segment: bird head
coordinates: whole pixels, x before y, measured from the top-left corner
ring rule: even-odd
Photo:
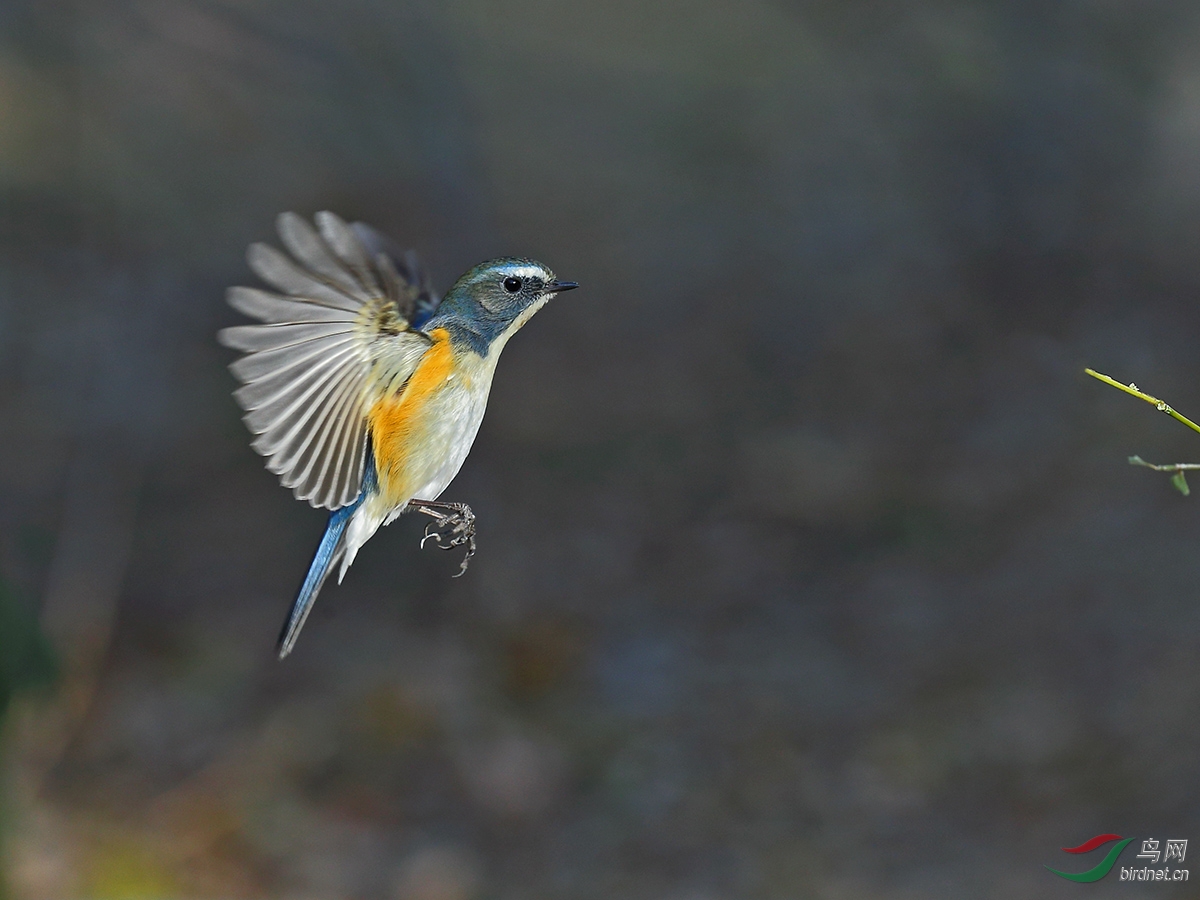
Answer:
[[[446,294],[436,317],[455,330],[465,331],[464,337],[483,355],[500,349],[515,332],[555,294],[576,288],[577,283],[559,281],[550,269],[536,261],[518,258],[501,258],[479,264],[462,276]],[[432,320],[427,327],[435,325]]]

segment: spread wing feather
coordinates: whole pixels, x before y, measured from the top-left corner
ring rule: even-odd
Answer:
[[[331,481],[331,488],[336,490],[345,480],[349,460],[345,455],[346,443],[357,444],[360,437],[365,437],[365,422],[362,416],[352,417],[347,415],[355,403],[355,386],[347,383],[339,390],[326,407],[321,421],[315,427],[320,437],[310,442],[302,455],[306,462],[303,471],[297,475],[298,482],[304,484],[319,484]],[[323,453],[317,453],[312,449],[319,446],[328,449]],[[361,478],[361,471],[355,471],[354,478]]]
[[[354,502],[362,488],[367,442],[367,415],[377,385],[403,383],[431,343],[426,335],[410,326],[413,298],[428,290],[416,283],[415,264],[365,246],[356,222],[354,229],[330,212],[316,215],[316,228],[294,213],[283,213],[278,219],[279,236],[291,256],[265,244],[253,244],[247,253],[251,269],[280,293],[244,287],[231,288],[226,299],[235,309],[263,323],[228,328],[219,333],[221,342],[245,354],[229,367],[243,385],[233,394],[246,413],[243,419],[255,437],[251,446],[268,460],[266,464],[296,496],[318,507],[337,509]]]
[[[274,379],[269,385],[276,390],[266,395],[245,417],[246,424],[259,435],[255,440],[255,449],[272,456],[279,455],[292,438],[293,434],[321,410],[320,405],[334,386],[347,382],[357,383],[360,379],[356,371],[351,349],[330,357],[319,365],[290,378],[285,374]],[[243,401],[247,395],[243,393],[238,399]]]
[[[324,240],[338,257],[343,265],[350,270],[361,283],[369,288],[376,297],[382,295],[382,291],[372,272],[367,253],[361,242],[349,226],[333,213],[320,211],[316,216],[317,225]]]
[[[292,486],[303,492],[314,490],[324,482],[332,464],[343,462],[337,451],[343,432],[354,433],[358,430],[366,430],[362,415],[349,417],[346,400],[353,401],[357,386],[351,383],[335,384],[325,395],[328,401],[320,405],[315,413],[295,426],[292,439],[288,445],[288,455],[283,457],[277,468],[287,468]],[[335,482],[339,481],[341,472],[336,472],[330,480]]]
[[[248,316],[270,324],[293,323],[316,321],[333,322],[347,322],[345,311],[328,307],[315,303],[282,296],[258,289],[243,287],[232,287],[227,293],[227,302],[235,309]]]
[[[295,214],[282,214],[278,221],[278,230],[285,247],[297,260],[302,260],[311,271],[324,277],[352,296],[362,288],[331,251],[329,247],[306,220]]]
[[[355,313],[372,295],[364,291],[349,293],[311,272],[304,270],[280,251],[269,245],[257,243],[250,246],[247,253],[247,260],[251,268],[263,280],[289,295],[302,298],[309,302]]]
[[[301,323],[277,324],[262,326],[235,326],[224,330],[223,339],[227,346],[249,353],[285,348],[321,338],[352,333],[352,328],[345,323],[333,322],[329,323]]]
[[[383,277],[385,289],[390,299],[395,301],[402,316],[418,327],[433,314],[442,299],[434,290],[429,274],[421,265],[414,251],[403,251],[389,238],[362,222],[355,222],[350,227],[371,256]]]

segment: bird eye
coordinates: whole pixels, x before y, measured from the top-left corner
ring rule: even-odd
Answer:
[[[522,286],[522,280],[519,278],[514,276],[510,276],[504,279],[503,284],[504,290],[510,293],[515,293],[521,290]]]

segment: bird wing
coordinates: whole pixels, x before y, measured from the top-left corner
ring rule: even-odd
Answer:
[[[350,226],[380,269],[395,287],[394,295],[400,314],[418,329],[434,312],[442,299],[434,290],[428,273],[413,250],[404,251],[389,238],[362,222],[354,222]]]
[[[281,214],[277,223],[280,236],[291,257],[266,244],[253,244],[246,255],[252,270],[281,293],[243,287],[230,288],[226,299],[235,309],[264,323],[226,328],[219,333],[221,343],[246,353],[229,368],[243,384],[233,395],[246,412],[244,420],[255,437],[251,446],[267,459],[267,468],[280,476],[282,484],[317,508],[338,509],[356,500],[362,488],[367,440],[367,412],[383,384],[397,388],[412,372],[432,341],[409,324],[421,291],[412,280],[416,268],[406,266],[402,274],[385,251],[368,251],[358,233],[334,214],[325,211],[316,215],[316,229],[294,212]]]

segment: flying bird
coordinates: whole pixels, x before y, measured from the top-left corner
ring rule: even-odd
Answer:
[[[226,297],[233,308],[262,323],[225,328],[218,336],[222,344],[245,353],[229,367],[242,386],[234,394],[253,437],[252,446],[296,497],[332,514],[280,636],[278,658],[288,656],[327,576],[338,565],[339,584],[366,540],[407,510],[431,516],[421,546],[430,539],[443,548],[466,546],[459,576],[475,551],[475,516],[468,505],[438,500],[461,467],[480,428],[499,355],[510,338],[555,294],[578,287],[574,282],[559,281],[549,268],[531,259],[499,258],[475,265],[439,299],[413,253],[401,254],[389,240],[363,223],[348,224],[331,212],[320,212],[312,225],[296,213],[282,213],[276,223],[287,254],[261,242],[249,246],[249,267],[276,291],[233,286]]]

